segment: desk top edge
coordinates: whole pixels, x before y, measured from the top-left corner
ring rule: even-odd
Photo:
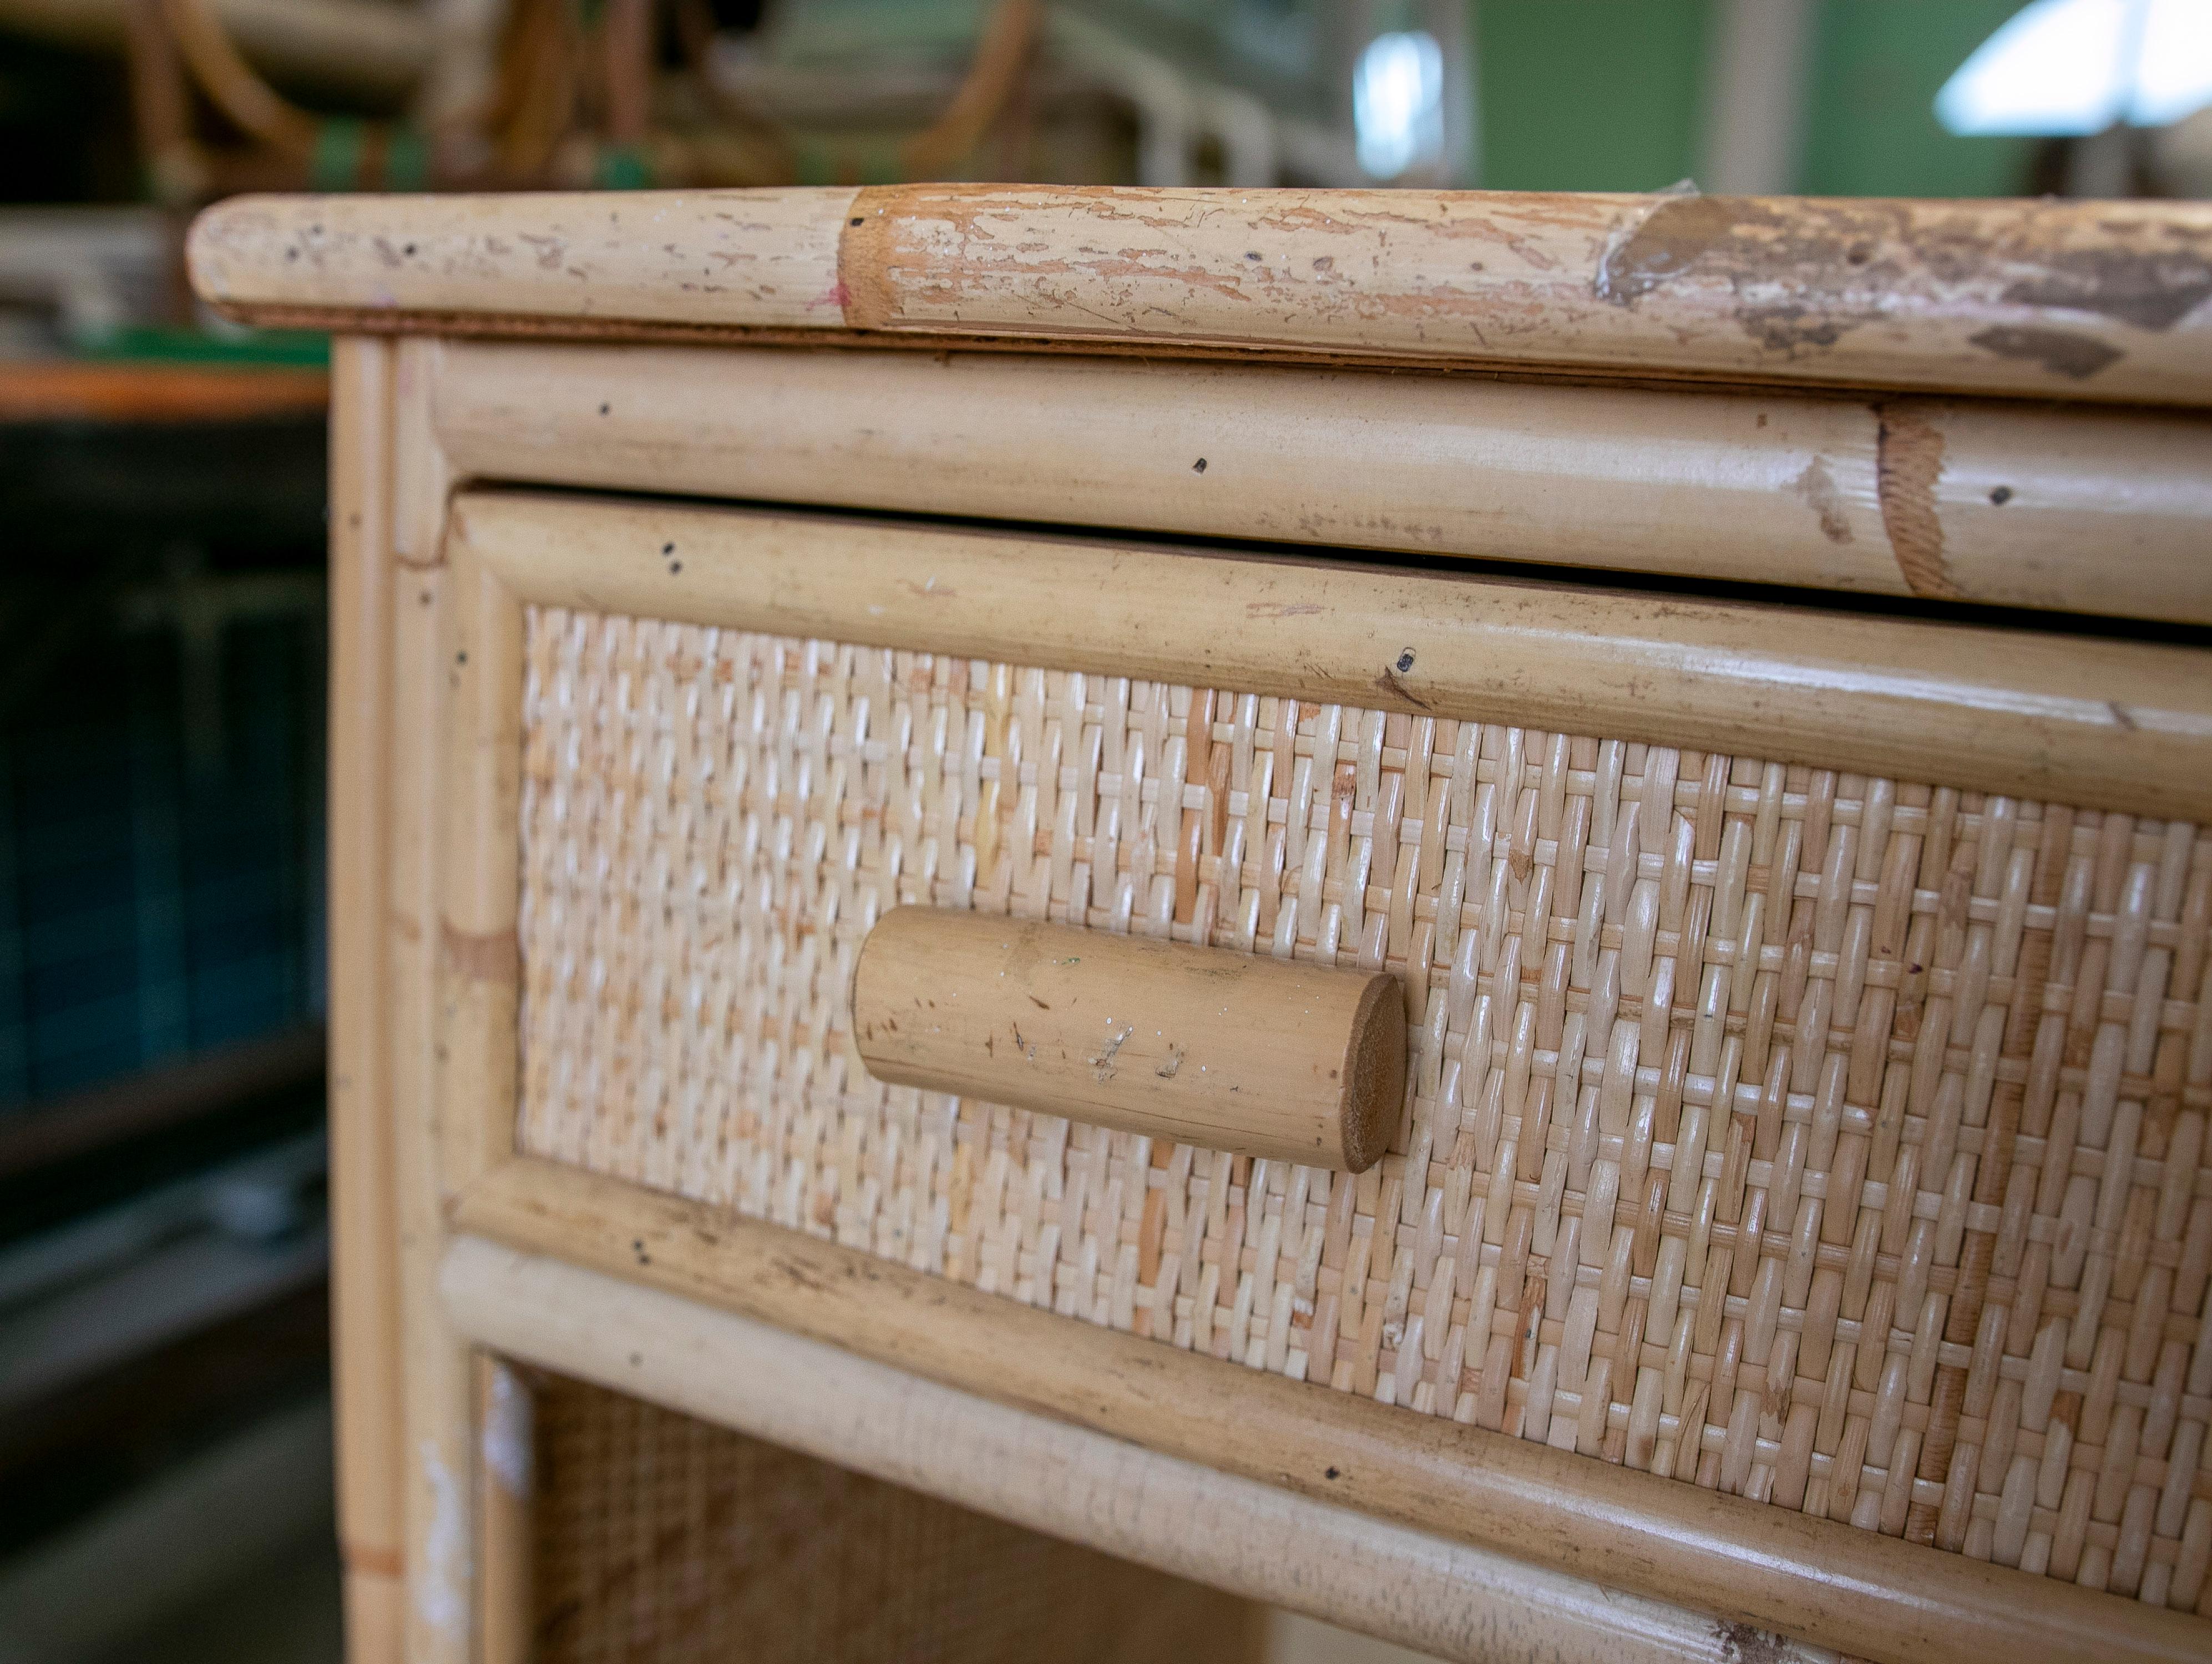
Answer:
[[[194,285],[217,309],[249,322],[321,321],[339,329],[622,339],[657,333],[952,344],[1008,339],[1090,351],[1312,359],[1651,379],[1687,378],[2111,403],[2212,405],[2212,204],[2179,202],[1954,201],[1358,190],[1185,190],[903,185],[890,187],[428,197],[239,197],[204,212],[190,238]]]

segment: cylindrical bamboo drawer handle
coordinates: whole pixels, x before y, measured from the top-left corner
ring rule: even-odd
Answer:
[[[854,970],[853,1024],[858,1049],[872,1074],[884,1082],[965,1096],[1239,1153],[1360,1172],[1382,1155],[1395,1127],[1405,1085],[1407,1035],[1402,999],[1392,977],[1062,926],[915,906],[891,910],[866,935]]]

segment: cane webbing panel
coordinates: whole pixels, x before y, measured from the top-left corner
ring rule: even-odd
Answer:
[[[2212,1200],[2203,1133],[2212,1099],[2212,841],[2194,828],[1687,750],[541,609],[528,613],[523,826],[523,1149],[817,1233],[1058,1312],[1407,1406],[2156,1602],[2195,1606],[2212,1546],[2212,1348],[2204,1333]],[[901,901],[994,909],[1391,969],[1408,982],[1412,1101],[1388,1158],[1354,1180],[875,1084],[852,1057],[843,1024],[853,953],[872,919]]]
[[[1046,1657],[1092,1664],[1176,1664],[1197,1657],[1238,1664],[1255,1656],[1261,1610],[1230,1596],[1057,1540],[596,1388],[556,1378],[538,1393],[533,1657],[549,1664],[874,1664],[888,1659],[938,1660],[948,1664],[1029,1664]]]

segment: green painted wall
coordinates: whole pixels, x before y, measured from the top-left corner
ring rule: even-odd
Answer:
[[[1483,186],[1497,189],[1621,190],[1661,189],[1692,172],[1696,144],[1707,0],[1474,0],[1474,21],[1480,152],[1477,171]]]
[[[1943,131],[1932,113],[1932,101],[1945,79],[2021,5],[2022,0],[1825,0],[1816,39],[1802,190],[1818,194],[1953,197],[2016,194],[2025,187],[2033,142],[2021,139],[1960,138]]]
[[[1480,153],[1474,174],[1486,188],[1640,191],[1660,188],[1693,173],[1697,161],[1711,8],[1707,0],[1472,0]],[[2025,188],[2031,141],[1954,138],[1936,124],[1931,103],[1942,82],[2023,0],[1819,0],[1799,189],[1811,193],[1942,196],[2008,195]]]

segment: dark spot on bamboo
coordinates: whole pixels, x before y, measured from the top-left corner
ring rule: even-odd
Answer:
[[[2041,270],[2012,282],[2002,293],[2007,303],[2094,313],[2151,331],[2162,331],[2176,324],[2212,294],[2212,258],[2192,248],[2136,249],[2112,240],[2096,246],[2044,253],[2033,262]]]
[[[1969,337],[1970,343],[2000,357],[2038,364],[2045,370],[2076,380],[2087,379],[2124,356],[2121,350],[2095,337],[2069,331],[2034,327],[1991,326]]]
[[[1893,289],[1909,276],[1909,222],[1887,204],[1805,203],[1782,210],[1752,197],[1686,197],[1663,201],[1607,251],[1593,282],[1598,299],[1632,308],[1647,295],[1678,284],[1724,283],[1734,295],[1734,320],[1763,348],[1794,359],[1808,349],[1831,348],[1846,332],[1881,315],[1884,286]],[[1896,240],[1905,258],[1875,258],[1887,240]]]
[[[1854,540],[1844,500],[1837,487],[1825,457],[1814,456],[1793,483],[1793,489],[1816,513],[1823,536],[1832,544],[1848,544]]]
[[[1206,472],[1207,466],[1207,459],[1201,456],[1194,463],[1192,471],[1201,476]]]
[[[1989,495],[1989,500],[1993,506],[2003,506],[2012,499],[2014,493],[2010,486],[2000,485],[1992,489]]]
[[[1420,710],[1428,711],[1433,708],[1429,702],[1413,692],[1401,679],[1399,672],[1395,667],[1389,667],[1371,684],[1383,695],[1403,701]]]
[[[1716,1624],[1714,1637],[1724,1664],[1779,1664],[1794,1655],[1793,1649],[1772,1634],[1741,1622],[1723,1620]]]

